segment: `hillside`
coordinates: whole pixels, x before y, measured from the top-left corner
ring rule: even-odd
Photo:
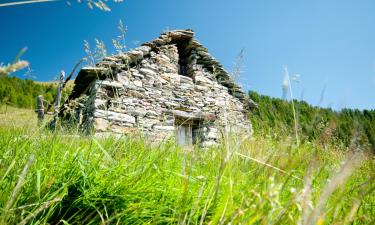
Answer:
[[[52,83],[47,85],[43,84],[39,84],[28,79],[25,80],[14,77],[0,76],[0,103],[3,105],[8,105],[23,108],[27,108],[36,107],[36,97],[42,94],[46,101],[52,101],[53,97],[56,92],[55,87]]]
[[[0,105],[7,105],[15,107],[24,108],[36,108],[36,99],[38,95],[42,95],[46,103],[51,103],[56,93],[57,82],[36,82],[32,80],[28,79],[21,79],[16,77],[0,76]],[[70,90],[72,89],[73,84],[70,80],[67,84],[65,89],[63,93],[63,97],[66,97]]]
[[[371,149],[375,152],[375,110],[366,110],[362,111],[355,109],[344,109],[338,112],[330,109],[312,106],[305,102],[294,100],[297,117],[298,129],[298,133],[303,141],[317,142],[319,144],[326,146],[331,144],[340,145],[342,149]],[[260,135],[271,135],[275,138],[283,139],[285,137],[294,135],[294,121],[291,102],[285,101],[281,99],[258,94],[255,92],[249,92],[249,96],[259,105],[258,109],[251,112],[251,119],[256,133]]]

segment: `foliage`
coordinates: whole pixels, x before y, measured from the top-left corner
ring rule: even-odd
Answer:
[[[36,99],[38,95],[43,95],[43,99],[45,100],[45,106],[47,106],[47,103],[52,103],[54,98],[56,94],[57,83],[53,82],[35,82],[29,79],[21,79],[16,77],[0,76],[0,105],[8,105],[17,107],[22,108],[36,108]],[[66,99],[72,89],[72,83],[68,81],[68,84],[63,91],[63,99]]]
[[[298,124],[298,132],[305,141],[316,141],[323,145],[334,144],[340,145],[344,148],[356,149],[369,147],[375,150],[375,110],[365,110],[361,111],[356,109],[344,109],[340,111],[334,111],[328,108],[323,108],[310,105],[304,101],[293,100],[296,108]],[[292,136],[294,131],[294,126],[291,102],[277,98],[261,95],[255,92],[249,92],[249,97],[258,104],[258,109],[251,112],[251,117],[255,132],[262,135],[272,135],[275,137],[285,138],[287,136]]]
[[[0,104],[4,105],[5,104],[20,107],[27,108],[36,107],[36,97],[41,94],[45,100],[51,102],[56,92],[56,85],[51,83],[47,85],[41,84],[36,83],[31,80],[27,79],[25,80],[14,77],[0,76]]]

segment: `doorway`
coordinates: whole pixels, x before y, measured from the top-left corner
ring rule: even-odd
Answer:
[[[176,118],[175,122],[176,138],[176,142],[178,146],[191,146],[199,143],[202,139],[202,133],[200,127],[201,121],[199,120],[188,120],[180,118]]]

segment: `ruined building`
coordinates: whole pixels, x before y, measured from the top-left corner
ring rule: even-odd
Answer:
[[[160,37],[150,42],[145,43],[127,53],[106,57],[94,67],[83,67],[76,78],[74,88],[60,115],[64,121],[72,121],[82,129],[97,134],[117,133],[124,134],[135,132],[141,132],[150,140],[160,140],[175,137],[178,144],[183,145],[198,144],[202,146],[208,146],[218,143],[224,129],[239,133],[251,134],[251,125],[247,117],[247,111],[250,105],[250,101],[246,95],[223,68],[221,64],[209,54],[207,49],[196,40],[192,30],[176,30],[163,33]]]

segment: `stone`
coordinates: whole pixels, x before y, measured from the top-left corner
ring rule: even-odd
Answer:
[[[122,126],[118,125],[113,125],[109,127],[109,130],[113,132],[123,134],[127,134],[134,133],[137,129],[131,126],[133,125],[129,124],[129,128],[128,126],[124,126],[124,124],[120,125]]]
[[[208,92],[210,88],[206,86],[198,85],[193,86],[195,87],[195,89],[199,90],[197,91]]]
[[[96,130],[99,131],[106,131],[109,126],[109,121],[101,118],[96,118],[95,121],[95,125],[94,125]]]
[[[149,117],[153,116],[156,117],[159,115],[156,111],[151,110],[147,110],[146,116],[147,115]]]
[[[132,76],[137,78],[144,79],[144,76],[139,73],[132,73]]]
[[[166,62],[170,62],[171,61],[169,57],[163,54],[161,54],[158,56]]]
[[[213,128],[211,128],[208,130],[207,137],[209,139],[217,139],[218,137],[218,133],[217,129]]]
[[[129,115],[140,117],[144,117],[147,113],[147,111],[143,109],[137,109],[133,110],[129,110]]]
[[[217,142],[213,140],[208,140],[210,141],[205,141],[201,143],[201,146],[205,148],[207,148],[217,145]]]
[[[143,126],[145,128],[152,128],[155,124],[159,124],[159,120],[155,119],[143,119],[142,123],[141,121],[141,126]]]
[[[133,61],[141,60],[143,57],[143,52],[139,50],[133,50],[129,52],[128,55],[132,60]]]
[[[161,77],[159,77],[157,78],[162,85],[165,84],[167,84],[169,82]]]
[[[120,82],[116,81],[111,81],[105,80],[99,83],[101,86],[107,86],[117,88],[122,88],[123,86],[124,85]]]
[[[122,99],[122,103],[120,104],[125,105],[134,105],[138,103],[139,102],[138,98],[127,97],[127,98]]]
[[[129,85],[129,81],[130,81],[128,77],[124,76],[118,76],[118,82],[122,83],[124,87],[125,86],[128,86]]]
[[[141,74],[145,75],[149,75],[154,76],[156,75],[156,72],[150,69],[144,68],[142,68],[139,70]]]
[[[126,114],[109,111],[101,110],[95,110],[94,115],[94,117],[99,118],[106,119],[112,121],[112,120],[115,121],[125,122],[134,124],[135,122],[135,117],[131,116]]]
[[[94,103],[94,107],[96,108],[105,109],[106,107],[107,100],[99,99],[95,99]]]
[[[151,47],[147,46],[141,46],[137,48],[136,49],[136,50],[140,51],[144,54],[142,55],[148,55],[150,53],[151,49]]]
[[[175,129],[175,127],[173,126],[154,126],[152,127],[156,130],[167,131],[174,131]]]
[[[180,83],[182,84],[178,87],[181,89],[184,90],[193,90],[194,88],[193,84],[185,83]]]
[[[209,79],[203,76],[195,76],[195,82],[197,85],[208,86],[212,84],[213,82]]]
[[[169,107],[174,107],[172,108],[180,107],[180,104],[176,102],[171,102],[168,101],[164,102],[165,105]]]
[[[180,78],[180,82],[183,83],[193,84],[193,79],[191,77],[185,76],[180,75],[179,78]]]
[[[134,80],[133,82],[135,86],[139,87],[143,87],[143,85],[142,81],[138,80]]]

